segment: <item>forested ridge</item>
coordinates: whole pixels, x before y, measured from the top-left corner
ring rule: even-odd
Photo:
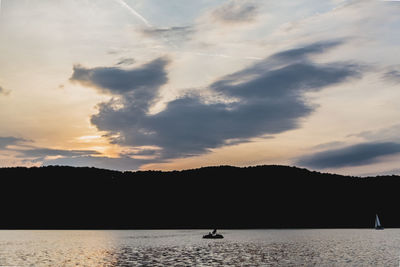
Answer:
[[[269,165],[239,168],[228,166],[207,167],[189,170],[168,172],[152,171],[123,172],[92,168],[79,168],[63,166],[0,168],[1,210],[0,228],[7,229],[125,229],[216,228],[330,228],[353,227],[358,228],[373,227],[376,212],[384,227],[400,227],[400,214],[398,210],[400,182],[399,176],[384,176],[363,178],[322,173],[286,166]]]

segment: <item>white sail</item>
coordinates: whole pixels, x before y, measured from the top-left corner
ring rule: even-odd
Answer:
[[[376,213],[375,227],[375,228],[380,227],[381,227],[381,226],[378,215]]]

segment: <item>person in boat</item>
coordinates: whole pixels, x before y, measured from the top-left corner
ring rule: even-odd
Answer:
[[[202,237],[205,238],[219,238],[217,239],[223,238],[223,236],[219,234],[217,234],[217,229],[214,229],[212,232],[208,232],[210,233]]]

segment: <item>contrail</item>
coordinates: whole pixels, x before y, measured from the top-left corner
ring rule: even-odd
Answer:
[[[147,27],[152,27],[152,25],[140,14],[125,2],[126,1],[120,0],[114,0],[118,3],[123,7],[127,9],[129,11],[135,16],[141,20]]]

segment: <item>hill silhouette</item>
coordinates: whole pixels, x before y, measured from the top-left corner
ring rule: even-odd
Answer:
[[[271,165],[240,168],[228,166],[211,167],[189,170],[165,172],[153,171],[122,172],[93,168],[81,168],[58,166],[23,168],[0,168],[1,207],[0,212],[0,228],[5,229],[125,229],[210,228],[310,228],[373,227],[375,214],[379,214],[383,227],[400,227],[400,215],[397,208],[400,180],[398,176],[386,176],[362,178],[321,173],[293,167]]]

